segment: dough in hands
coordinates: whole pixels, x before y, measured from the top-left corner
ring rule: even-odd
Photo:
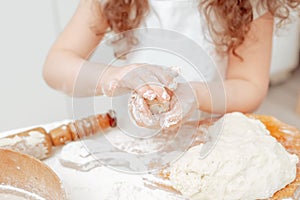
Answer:
[[[170,110],[170,101],[158,101],[157,99],[151,100],[149,100],[145,99],[146,103],[149,108],[149,109],[153,115],[156,115],[164,113]]]
[[[157,100],[159,99],[155,97],[157,96],[152,96],[146,91],[144,95],[140,95],[136,92],[133,92],[129,103],[129,110],[132,117],[139,126],[147,127],[160,128],[160,119],[164,113],[170,111],[170,101],[172,100],[173,92],[165,87],[165,91],[170,97],[171,98],[164,100]]]

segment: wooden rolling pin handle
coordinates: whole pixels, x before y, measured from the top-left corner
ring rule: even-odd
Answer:
[[[115,127],[117,122],[116,120],[116,116],[114,111],[110,110],[109,112],[105,114],[101,114],[93,116],[88,117],[80,120],[76,120],[73,122],[71,122],[66,125],[62,125],[50,131],[49,134],[52,141],[53,146],[60,146],[72,141],[74,141],[89,136],[96,134],[100,132],[105,132],[108,128],[113,127]]]
[[[108,110],[110,111],[106,114],[109,119],[109,122],[111,127],[116,127],[117,126],[117,122],[116,113],[114,110]]]
[[[62,125],[50,131],[49,133],[52,143],[53,146],[59,146],[65,144],[70,141],[72,141],[72,137],[70,133],[70,131],[68,125]]]

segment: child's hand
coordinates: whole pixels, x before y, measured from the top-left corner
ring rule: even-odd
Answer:
[[[165,112],[169,111],[170,107],[170,103],[172,96],[172,91],[166,88],[162,88],[156,87],[156,91],[146,91],[145,93],[141,94],[140,94],[135,91],[132,93],[131,98],[129,104],[129,110],[132,117],[136,124],[142,127],[158,129],[160,129],[160,115]],[[159,93],[160,92],[162,93],[161,97]]]
[[[196,97],[192,88],[188,83],[182,83],[177,85],[179,86],[173,91],[166,89],[167,93],[170,98],[161,100],[157,98],[150,100],[146,99],[144,95],[140,95],[134,91],[129,106],[131,114],[136,123],[140,126],[150,128],[162,128],[164,129],[169,128],[173,128],[179,126],[191,117],[193,113],[197,108],[197,102]]]
[[[162,113],[159,118],[160,123],[160,127],[165,129],[166,128],[179,126],[180,125],[189,119],[197,108],[198,108],[197,101],[196,97],[192,88],[188,83],[179,83],[177,87],[173,92],[173,94],[172,98],[170,102],[170,106],[169,111]]]
[[[176,84],[174,79],[178,76],[178,72],[169,68],[161,66],[156,65],[144,64],[134,64],[119,68],[114,68],[113,73],[108,75],[114,77],[110,78],[104,77],[105,82],[102,82],[101,86],[103,94],[110,96],[115,96],[120,95],[126,93],[130,91],[135,91],[142,95],[146,94],[148,99],[155,98],[164,98],[163,94],[165,94],[164,90],[162,86],[168,87],[176,87],[175,84]]]

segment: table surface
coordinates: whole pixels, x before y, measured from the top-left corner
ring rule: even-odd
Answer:
[[[53,148],[53,154],[49,158],[42,161],[49,166],[58,176],[60,178],[69,200],[83,200],[81,199],[97,200],[101,199],[108,200],[118,199],[119,200],[127,199],[125,195],[131,195],[130,192],[135,191],[140,194],[136,195],[137,200],[141,198],[147,199],[147,194],[149,199],[154,200],[154,197],[161,200],[179,200],[184,198],[168,191],[160,190],[151,190],[147,187],[145,187],[143,178],[155,178],[151,175],[147,174],[131,174],[125,173],[108,168],[104,166],[99,166],[94,168],[89,171],[82,171],[63,166],[59,159],[63,147]],[[40,126],[48,130],[52,129],[57,126],[69,122],[69,120],[62,121]],[[7,135],[32,128],[31,127],[9,131],[0,136]],[[118,197],[122,196],[122,198]]]

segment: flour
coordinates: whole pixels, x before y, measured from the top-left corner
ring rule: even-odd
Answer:
[[[271,136],[260,121],[250,119],[239,113],[232,113],[227,115],[209,128],[208,132],[213,132],[223,127],[223,131],[213,151],[203,160],[199,159],[202,145],[191,148],[183,157],[171,165],[169,184],[179,191],[189,199],[206,200],[223,199],[227,200],[237,199],[248,200],[268,198],[295,178],[295,166],[298,161],[297,156],[288,154],[282,146]],[[123,172],[115,171],[108,167],[98,165],[91,154],[98,152],[100,157],[111,150],[103,146],[105,145],[97,139],[105,135],[99,135],[85,141],[70,143],[63,147],[59,160],[64,165],[78,170],[62,167],[57,163],[55,158],[48,160],[55,169],[62,179],[69,195],[69,199],[80,200],[85,198],[111,200],[134,200],[138,199],[149,200],[181,200],[185,198],[161,189],[152,189],[146,185],[144,180],[145,174],[127,174]],[[161,137],[152,140],[136,141],[126,135],[121,135],[117,129],[112,129],[105,137],[117,148],[132,154],[142,154],[154,151],[166,145],[166,141],[172,141],[171,134],[166,134]],[[184,140],[180,139],[174,146],[179,147]],[[183,132],[191,133],[192,131],[188,129]]]
[[[82,171],[88,171],[96,167],[101,166],[101,163],[111,164],[113,166],[118,166],[118,164],[112,164],[110,161],[114,160],[121,163],[131,163],[130,166],[136,169],[140,166],[146,168],[156,163],[160,167],[166,164],[166,162],[170,161],[176,158],[176,155],[182,152],[179,148],[180,143],[186,143],[192,140],[192,138],[187,136],[181,136],[185,138],[183,140],[178,139],[174,140],[175,135],[168,132],[163,132],[150,138],[144,139],[134,138],[122,133],[118,129],[114,129],[105,135],[100,135],[81,141],[71,142],[65,145],[61,150],[59,157],[59,161],[63,166]],[[106,158],[110,160],[106,163]]]
[[[154,180],[150,174],[128,174],[124,172],[120,172],[104,166],[99,166],[89,170],[90,171],[75,170],[68,167],[62,167],[58,161],[57,157],[51,157],[46,160],[47,165],[52,166],[63,182],[64,187],[66,191],[68,199],[73,200],[80,200],[84,199],[95,200],[149,200],[147,199],[156,200],[185,200],[177,194],[172,193],[156,188],[145,186],[144,176],[149,180]]]
[[[3,148],[10,149],[21,152],[26,154],[31,155],[39,159],[41,159],[45,158],[48,153],[48,151],[47,147],[43,144],[47,141],[44,134],[37,131],[32,131],[28,133],[28,136],[23,136],[21,137],[16,135],[16,136],[9,138],[1,138],[0,141],[0,147]]]
[[[168,126],[160,126],[168,124],[164,118],[163,114],[168,112],[171,108],[171,101],[173,96],[173,92],[177,86],[177,81],[174,79],[167,87],[161,86],[154,86],[154,90],[150,89],[146,90],[142,95],[136,92],[132,92],[130,100],[128,105],[129,111],[133,119],[137,125],[144,127],[151,128],[155,128],[157,129],[165,127],[170,127]],[[171,68],[172,73],[179,74],[179,68],[175,67]],[[159,96],[155,93],[155,88],[158,92],[160,90],[161,92]]]
[[[143,98],[147,99],[151,101],[155,99],[157,96],[153,91],[154,90],[148,90],[143,94]]]
[[[170,171],[170,179],[174,187],[184,195],[192,199],[203,200],[222,199],[226,200],[239,199],[245,200],[262,199],[266,199],[272,196],[277,191],[283,188],[295,179],[296,175],[296,165],[298,161],[298,157],[287,152],[281,144],[276,141],[269,133],[260,121],[248,118],[240,113],[231,113],[226,115],[209,128],[208,132],[213,133],[214,131],[223,130],[215,147],[206,158],[200,159],[200,155],[203,145],[196,146],[187,151],[185,155],[173,164]]]
[[[3,200],[45,200],[45,199],[36,194],[26,191],[22,189],[7,185],[0,185],[0,199]]]
[[[118,182],[114,183],[111,189],[111,190],[105,198],[104,200],[183,200],[183,198],[179,197],[177,197],[173,194],[169,194],[165,192],[158,190],[153,190],[143,187],[131,183],[125,182]]]
[[[163,127],[160,125],[167,123],[165,119],[163,114],[169,111],[171,103],[170,105],[171,98],[169,94],[164,90],[161,97],[164,100],[158,100],[154,98],[157,96],[150,96],[153,94],[147,90],[142,96],[135,92],[132,93],[129,103],[128,107],[131,115],[136,124],[143,127],[154,128],[159,128]],[[168,127],[170,126],[165,126]]]
[[[155,118],[154,114],[153,116],[152,114],[148,107],[145,100],[142,96],[135,92],[133,92],[130,99],[128,106],[129,111],[133,119],[137,125],[147,127],[154,127],[158,125],[158,118]]]
[[[78,142],[72,142],[65,145],[60,154],[59,159],[60,163],[66,167],[68,167],[83,171],[88,171],[98,166],[99,166],[99,161],[98,163],[89,151],[85,148],[81,141],[76,141]]]

